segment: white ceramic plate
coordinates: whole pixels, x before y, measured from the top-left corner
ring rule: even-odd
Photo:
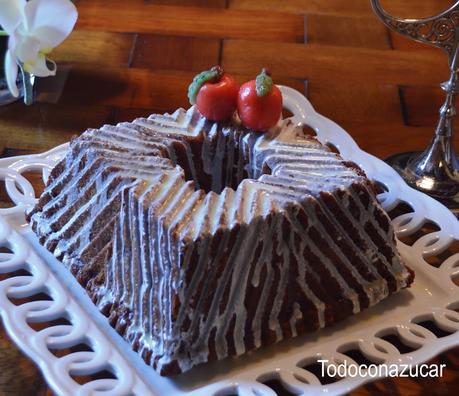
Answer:
[[[6,190],[15,206],[0,210],[0,284],[0,312],[7,332],[21,349],[39,365],[51,387],[59,395],[145,395],[196,396],[207,395],[273,396],[277,385],[294,395],[342,394],[373,378],[367,376],[339,378],[330,384],[312,366],[320,359],[351,364],[366,359],[374,363],[403,364],[418,364],[459,343],[459,289],[453,281],[459,275],[459,254],[448,253],[448,249],[459,236],[459,222],[444,206],[407,186],[395,171],[378,159],[362,151],[345,131],[336,124],[315,112],[310,103],[298,92],[282,86],[285,106],[294,114],[294,121],[312,126],[322,142],[334,144],[344,158],[359,164],[371,178],[379,182],[388,191],[378,196],[386,210],[391,211],[403,201],[412,207],[412,212],[403,214],[392,220],[400,239],[412,235],[413,244],[399,243],[400,252],[408,265],[416,271],[416,278],[412,287],[341,323],[316,333],[289,340],[239,358],[203,365],[173,379],[161,378],[135,354],[91,303],[84,291],[62,265],[40,247],[25,222],[24,211],[34,205],[36,198],[32,185],[22,174],[32,170],[42,172],[45,181],[53,165],[65,155],[67,145],[60,146],[44,154],[0,159],[0,179],[5,180]],[[424,235],[420,231],[427,222],[436,223],[438,230]],[[72,379],[86,376],[83,385]],[[95,379],[87,376],[106,370]],[[19,299],[32,296],[32,301],[24,302]],[[430,265],[436,259],[436,266]]]

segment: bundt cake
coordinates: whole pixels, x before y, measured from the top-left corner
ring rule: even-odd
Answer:
[[[163,376],[186,371],[198,364],[237,355],[334,323],[373,305],[412,283],[413,274],[400,260],[390,220],[377,201],[372,184],[355,164],[347,162],[287,119],[265,134],[248,131],[235,119],[217,123],[207,120],[193,106],[187,111],[180,109],[171,115],[155,115],[126,123],[89,130],[71,141],[67,155],[52,171],[46,188],[35,208],[27,216],[40,242],[72,272],[110,322],[141,356]]]

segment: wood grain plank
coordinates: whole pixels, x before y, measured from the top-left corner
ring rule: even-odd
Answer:
[[[219,8],[226,8],[227,4],[227,0],[214,0],[208,1],[210,0],[154,0],[154,4],[168,5],[185,6],[189,6]]]
[[[41,152],[68,141],[72,136],[81,132],[89,127],[96,127],[112,121],[113,112],[110,108],[101,106],[84,107],[76,104],[70,106],[62,105],[36,104],[31,107],[27,107],[18,102],[8,106],[0,107],[0,134],[1,138],[0,155],[3,151],[6,155],[10,151],[16,149],[25,150],[29,152]]]
[[[67,72],[65,87],[59,100],[61,104],[81,106],[97,106],[101,105],[128,108],[150,108],[165,111],[172,111],[179,107],[188,107],[187,89],[196,72],[138,69],[112,68],[108,67],[103,69],[90,67],[86,65],[76,65]],[[279,84],[283,83],[297,88],[304,92],[304,85],[302,81],[289,78],[280,78],[276,80]],[[48,95],[53,101],[53,91],[48,93],[43,91],[38,87],[38,96],[41,103],[48,103]],[[259,70],[252,74],[235,75],[236,79],[241,83],[255,77]],[[58,68],[58,79],[60,71]]]
[[[0,158],[12,157],[15,156],[28,155],[36,153],[36,152],[37,151],[28,149],[22,148],[13,148],[5,147],[4,148],[2,144],[0,144]]]
[[[262,1],[256,0],[229,0],[229,8],[243,10],[286,11],[294,13],[309,14],[321,14],[347,16],[367,16],[372,15],[370,2],[366,0],[289,0],[266,0]],[[433,15],[445,9],[455,2],[452,0],[440,0],[430,1],[408,0],[382,0],[381,4],[394,15],[405,17],[423,17]]]
[[[321,113],[339,123],[349,123],[366,125],[380,123],[385,124],[389,123],[398,124],[403,124],[398,87],[393,85],[378,85],[374,84],[369,86],[340,80],[334,81],[317,81],[313,80],[308,83],[308,94],[309,98],[318,112]]]
[[[435,15],[447,9],[455,3],[455,0],[440,0],[430,1],[408,0],[380,0],[382,6],[392,15],[404,18],[423,18]]]
[[[102,70],[85,67],[74,67],[69,74],[65,90],[60,100],[61,103],[68,105],[84,104],[86,106],[98,105],[122,107],[147,108],[154,108],[166,111],[185,105],[187,102],[186,89],[195,73],[186,72],[152,71],[145,69],[106,68]]]
[[[134,35],[127,33],[97,32],[93,31],[75,30],[63,44],[55,49],[52,54],[52,59],[59,63],[63,62],[80,63],[86,63],[96,65],[106,64],[120,66],[127,66],[134,41]]]
[[[172,70],[195,71],[199,71],[207,69],[219,63],[219,59],[221,42],[217,39],[212,39],[189,37],[169,36],[142,34],[137,37],[130,66],[138,68],[149,68],[155,70],[167,69]]]
[[[28,359],[16,348],[11,348],[11,342],[9,338],[3,330],[3,325],[0,320],[0,395],[6,395],[36,396],[45,395],[47,386],[35,365]]]
[[[417,126],[428,126],[433,128],[437,123],[439,115],[439,110],[445,100],[445,94],[440,87],[429,87],[407,86],[401,88],[402,101],[404,108],[404,112],[406,116],[406,121],[408,125]],[[456,105],[459,105],[459,100],[456,100]]]
[[[134,7],[142,7],[148,4],[166,5],[175,6],[185,6],[215,8],[227,8],[227,0],[172,0],[129,0],[129,4]],[[85,2],[90,2],[93,0],[73,0],[73,2],[77,4],[77,6]]]
[[[368,2],[361,0],[351,2],[348,0],[329,0],[325,1],[321,0],[285,0],[281,1],[275,0],[266,0],[262,1],[252,0],[229,0],[229,8],[232,9],[249,10],[278,11],[280,10],[295,13],[311,14],[352,15],[368,15],[370,11]]]
[[[365,125],[348,122],[341,122],[341,126],[351,135],[358,144],[361,149],[379,158],[386,158],[393,154],[410,151],[421,151],[425,149],[433,136],[433,129],[429,127],[418,127],[406,126],[395,123],[370,123]],[[459,142],[459,137],[455,138],[456,146]]]
[[[447,63],[440,54],[436,56],[427,56],[423,53],[392,50],[380,50],[332,46],[304,45],[289,43],[265,43],[262,47],[255,41],[226,40],[223,46],[222,64],[226,69],[235,73],[255,73],[263,66],[267,66],[276,75],[283,75],[287,69],[290,77],[314,80],[336,81],[344,78],[349,81],[360,83],[364,81],[366,85],[377,83],[387,84],[424,85],[435,85],[449,76]]]
[[[390,42],[387,29],[381,24],[374,23],[372,19],[361,17],[346,17],[330,15],[320,15],[315,14],[306,16],[306,39],[307,43],[324,45],[329,45],[349,47],[357,47],[379,49],[390,49]]]
[[[95,0],[79,2],[79,18],[77,24],[78,28],[101,31],[149,33],[157,33],[175,35],[184,35],[223,38],[249,38],[257,40],[268,40],[290,42],[304,42],[304,20],[302,16],[284,13],[264,12],[249,12],[237,10],[227,10],[199,7],[180,7],[145,4],[141,7],[132,6],[129,2],[116,0],[109,1]],[[105,11],[110,8],[110,12]]]
[[[115,108],[114,117],[114,123],[124,122],[127,121],[131,121],[137,118],[142,117],[147,117],[152,114],[157,113],[161,113],[165,110],[150,108]]]
[[[439,49],[426,44],[417,42],[411,39],[405,37],[395,32],[390,31],[390,39],[393,49],[401,50],[406,51],[419,51],[436,55],[443,54],[443,51]],[[448,60],[445,54],[445,62]]]

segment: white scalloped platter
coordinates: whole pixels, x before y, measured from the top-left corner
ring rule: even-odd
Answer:
[[[310,103],[299,92],[281,86],[285,106],[294,114],[293,120],[311,127],[322,142],[335,147],[344,158],[360,165],[385,191],[378,198],[391,217],[399,240],[399,249],[405,261],[416,273],[415,281],[411,288],[389,298],[376,306],[322,331],[286,341],[242,357],[203,365],[171,379],[160,377],[148,366],[108,324],[107,320],[94,306],[78,283],[53,256],[40,247],[25,221],[24,213],[36,203],[36,192],[27,178],[30,172],[40,172],[45,183],[54,164],[65,155],[67,145],[62,145],[44,154],[0,159],[0,184],[4,182],[12,207],[0,208],[0,311],[6,330],[14,341],[40,368],[54,392],[59,395],[117,395],[220,396],[229,395],[250,396],[342,394],[370,380],[369,376],[337,378],[322,377],[317,361],[323,358],[335,363],[416,364],[426,361],[442,351],[459,344],[459,267],[459,223],[450,211],[436,201],[408,187],[394,170],[378,159],[362,151],[345,131],[333,122],[315,112]]]

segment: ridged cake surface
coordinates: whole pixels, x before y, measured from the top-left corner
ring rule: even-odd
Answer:
[[[348,163],[288,120],[283,120],[266,135],[245,130],[235,119],[224,123],[211,123],[192,108],[187,111],[180,109],[171,115],[155,115],[126,123],[89,130],[71,142],[68,154],[52,171],[48,184],[36,207],[29,214],[30,223],[41,243],[69,268],[110,322],[141,356],[163,376],[183,372],[198,364],[236,355],[329,325],[373,305],[410,284],[414,277],[400,259],[389,219],[378,203],[371,183],[356,165]]]

